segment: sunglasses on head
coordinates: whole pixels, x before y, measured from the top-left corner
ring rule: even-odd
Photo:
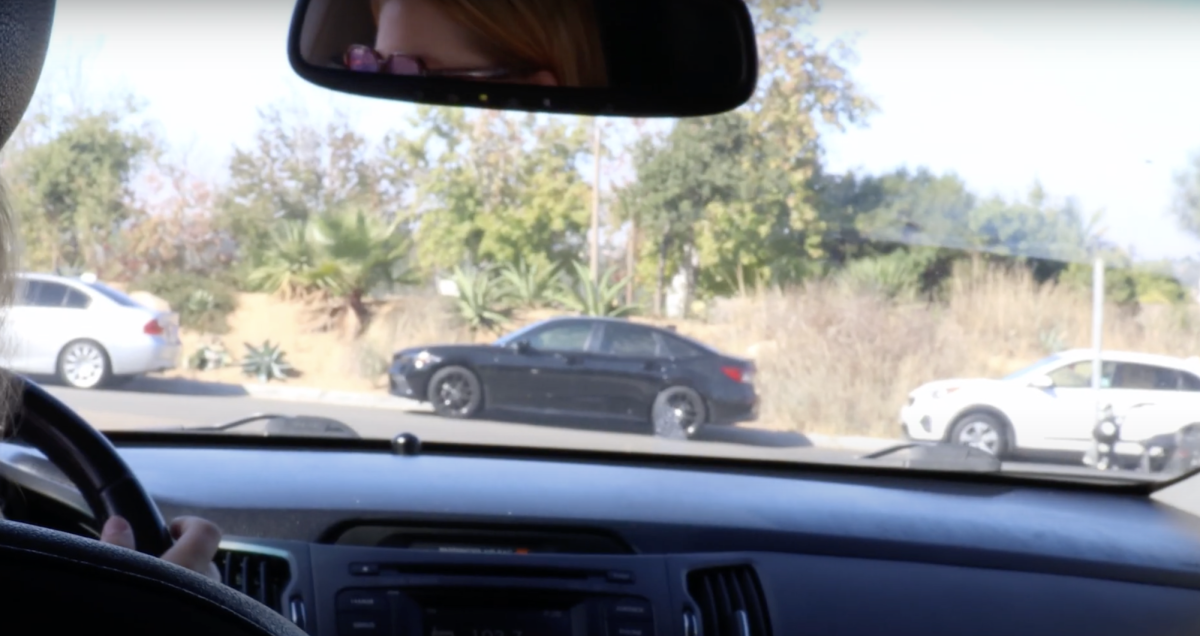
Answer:
[[[462,69],[428,69],[420,57],[398,54],[384,55],[369,46],[356,44],[349,46],[343,56],[343,64],[347,69],[358,72],[387,74],[409,76],[460,78],[492,80],[522,77],[532,74],[529,70],[504,68]]]

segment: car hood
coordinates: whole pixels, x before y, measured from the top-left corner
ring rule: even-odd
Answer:
[[[934,381],[922,385],[912,392],[912,396],[930,395],[940,391],[953,388],[957,390],[992,387],[1007,387],[1012,386],[1013,382],[1005,380],[978,378],[960,378]]]

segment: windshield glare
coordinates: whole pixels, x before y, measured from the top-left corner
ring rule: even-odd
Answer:
[[[92,288],[128,307],[136,291],[179,316],[180,337],[138,339],[125,385],[65,375],[50,389],[103,430],[206,428],[259,413],[335,418],[363,437],[417,436],[466,443],[880,464],[861,456],[905,442],[971,445],[1023,474],[1075,470],[1121,478],[1147,468],[1156,479],[1187,470],[1188,448],[1140,459],[1186,424],[1171,414],[1200,410],[1200,374],[1187,359],[1200,355],[1200,96],[1193,79],[1200,64],[1200,3],[1116,0],[1082,14],[1048,3],[863,3],[749,1],[760,40],[760,83],[749,103],[733,112],[691,120],[590,118],[413,105],[334,94],[304,83],[289,69],[283,40],[294,3],[168,2],[154,10],[80,0],[60,0],[46,70],[30,110],[0,159],[22,241],[22,272],[98,276]],[[155,325],[126,327],[52,285],[6,313],[6,336],[57,353],[64,324],[115,325],[97,341],[153,334]],[[1068,387],[949,386],[913,398],[915,388],[953,378],[1023,378],[1048,370],[1064,351],[1099,347],[1127,352],[1106,374],[1104,390],[1067,403]],[[1118,448],[1095,439],[1097,399],[1120,406],[1133,393],[1188,406],[1161,410]],[[54,355],[6,357],[8,366],[31,376],[55,376]],[[1056,464],[1021,459],[1024,445],[1062,452]],[[532,337],[538,355],[505,346]]]

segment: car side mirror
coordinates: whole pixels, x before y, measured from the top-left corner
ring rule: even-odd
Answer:
[[[1053,379],[1046,375],[1038,375],[1030,379],[1029,383],[1029,387],[1044,390],[1053,388],[1055,385]]]
[[[527,354],[532,352],[533,350],[532,346],[528,340],[518,340],[512,344],[512,348],[519,354]]]

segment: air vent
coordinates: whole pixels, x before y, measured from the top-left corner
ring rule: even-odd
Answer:
[[[697,605],[700,612],[700,634],[707,636],[771,636],[770,628],[762,589],[754,570],[747,566],[737,566],[700,570],[690,573],[687,578],[688,592]]]
[[[215,560],[224,583],[282,614],[282,595],[290,580],[290,567],[288,561],[282,557],[254,552],[238,550],[220,549]]]

